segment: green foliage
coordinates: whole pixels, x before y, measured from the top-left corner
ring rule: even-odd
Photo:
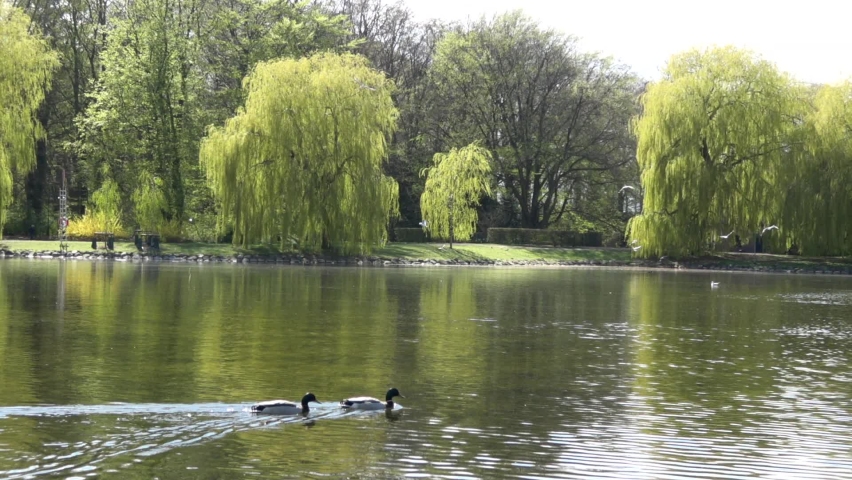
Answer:
[[[30,19],[20,10],[12,7],[4,0],[0,0],[0,94],[0,160],[0,237],[6,220],[6,209],[12,201],[13,176],[27,174],[35,165],[34,139],[43,138],[44,132],[35,115],[45,96],[45,88],[50,82],[52,73],[58,62],[56,54],[50,49],[48,43],[38,34],[31,31]]]
[[[145,173],[132,197],[135,208],[136,218],[137,224],[140,229],[150,231],[158,231],[164,227],[167,222],[162,213],[167,211],[168,205],[165,195],[162,190],[162,180]]]
[[[649,257],[665,254],[682,255],[699,252],[722,232],[733,230],[746,237],[779,220],[783,185],[779,183],[780,175],[794,160],[800,150],[797,123],[801,123],[805,109],[803,91],[772,65],[748,52],[728,47],[688,52],[671,58],[662,80],[649,86],[642,98],[643,113],[634,120],[633,128],[638,140],[637,152],[644,192],[644,213],[633,218],[628,225],[628,235],[642,246],[639,255]]]
[[[122,217],[122,200],[117,183],[111,179],[107,179],[98,190],[92,194],[91,208],[87,214],[91,216],[99,230],[105,232],[118,232],[123,230],[121,219]]]
[[[148,174],[161,178],[163,182],[161,189],[167,201],[166,213],[171,218],[180,219],[184,210],[186,181],[197,161],[197,143],[202,134],[204,118],[198,100],[203,80],[195,58],[199,55],[200,39],[196,30],[200,12],[192,7],[194,0],[178,0],[174,3],[158,0],[143,0],[129,5],[125,19],[115,19],[101,58],[103,69],[91,104],[80,121],[81,139],[76,145],[78,154],[86,160],[84,172],[88,176],[90,189],[96,189],[103,180],[99,175],[104,166],[108,166],[114,180],[118,182],[127,197],[137,190],[139,179]]]
[[[214,243],[218,240],[217,217],[211,214],[192,216],[183,226],[182,238],[188,240],[195,242],[201,242]]]
[[[510,228],[488,228],[487,243],[510,245],[548,245],[556,247],[600,247],[602,243],[602,235],[597,232],[587,232],[581,233],[573,231],[535,229]]]
[[[490,180],[491,169],[490,165],[491,155],[489,151],[475,143],[459,149],[454,148],[448,153],[436,153],[433,159],[434,166],[423,170],[420,175],[427,177],[424,191],[421,197],[421,211],[428,230],[436,237],[449,239],[451,248],[454,240],[468,240],[475,233],[478,215],[476,208],[480,203],[480,195],[491,195]]]
[[[290,0],[238,0],[215,3],[214,14],[209,22],[206,38],[200,48],[205,68],[205,74],[212,88],[205,92],[205,105],[215,123],[222,122],[231,116],[245,101],[242,82],[256,63],[279,58],[296,58],[309,55],[316,51],[347,50],[355,46],[345,41],[348,25],[344,16],[329,15],[312,2],[294,2]]]
[[[85,214],[80,217],[71,217],[66,231],[70,238],[81,239],[89,239],[93,237],[95,232],[109,232],[121,237],[128,237],[129,233],[122,224],[122,198],[118,184],[108,177],[101,187],[93,193]]]
[[[638,82],[628,69],[596,55],[579,53],[575,38],[542,28],[535,22],[517,11],[497,17],[492,21],[480,21],[461,31],[447,35],[438,45],[431,74],[439,93],[431,104],[441,131],[448,131],[453,139],[478,139],[493,153],[493,165],[498,184],[505,188],[505,197],[519,206],[520,223],[529,228],[542,228],[557,222],[596,186],[613,181],[634,156],[627,128],[629,119],[635,112],[635,89]]]
[[[852,133],[852,83],[845,82],[836,86],[821,86],[816,93],[804,126],[805,152],[779,173],[779,194],[782,198],[780,225],[786,228],[777,236],[784,246],[795,244],[805,255],[852,255]]]
[[[129,238],[132,232],[115,222],[108,222],[103,215],[88,213],[81,216],[70,218],[66,232],[69,239],[76,240],[90,240],[94,238],[96,232],[112,232],[116,237],[123,238]]]
[[[259,63],[244,82],[247,93],[246,106],[222,127],[212,128],[202,144],[200,158],[206,169],[209,183],[221,206],[221,225],[234,226],[234,243],[242,245],[257,242],[280,241],[282,245],[293,237],[305,248],[333,247],[344,252],[363,252],[386,242],[388,218],[397,211],[398,189],[396,182],[382,174],[381,166],[387,155],[387,138],[394,132],[397,113],[391,98],[392,86],[381,73],[370,69],[365,58],[349,54],[319,54],[305,59],[272,61]]]

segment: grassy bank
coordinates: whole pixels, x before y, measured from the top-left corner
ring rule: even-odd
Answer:
[[[432,243],[392,243],[372,253],[369,257],[389,260],[393,263],[402,262],[433,261],[443,263],[465,262],[486,264],[495,262],[506,263],[582,263],[591,262],[615,265],[680,267],[719,270],[787,271],[808,272],[833,272],[852,273],[852,257],[802,257],[782,255],[741,253],[721,253],[685,259],[658,261],[633,259],[631,250],[623,248],[558,248],[485,244],[455,244],[451,250],[446,244]],[[211,255],[225,257],[240,255],[268,256],[293,254],[297,252],[281,252],[275,246],[260,245],[245,249],[226,244],[186,243],[163,243],[160,253],[164,255]],[[59,246],[58,241],[37,241],[9,239],[0,241],[0,248],[17,252],[32,251],[57,251]],[[69,250],[84,253],[93,253],[90,242],[69,242]],[[136,246],[130,242],[115,242],[115,253],[136,253]]]
[[[195,255],[201,254],[208,255],[230,256],[238,254],[251,254],[260,255],[281,253],[276,248],[268,246],[258,246],[247,249],[241,249],[228,244],[196,243],[161,243],[161,254],[172,254]],[[9,250],[18,252],[25,251],[59,251],[59,241],[54,241],[5,239],[0,241],[0,248],[5,248]],[[130,253],[137,252],[137,247],[131,242],[117,240],[114,244],[114,252],[123,253]],[[68,241],[69,251],[94,252],[89,241]]]
[[[630,251],[623,249],[581,249],[510,246],[487,244],[455,244],[451,250],[446,244],[428,243],[392,243],[375,251],[369,256],[382,258],[412,260],[506,261],[526,261],[539,260],[550,261],[595,260],[608,260],[629,261]],[[162,243],[161,254],[207,255],[231,256],[240,254],[265,255],[273,255],[292,252],[281,252],[275,246],[259,245],[244,249],[227,244],[187,243]],[[0,247],[19,252],[24,251],[57,251],[60,244],[56,241],[23,240],[9,239],[0,241]],[[91,242],[71,241],[69,245],[69,251],[92,252]],[[115,241],[115,252],[130,253],[138,251],[132,242]]]

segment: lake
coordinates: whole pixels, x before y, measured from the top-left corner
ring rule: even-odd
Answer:
[[[0,260],[0,478],[402,478],[852,478],[852,279],[846,277],[559,268],[384,268],[215,265],[29,260]],[[255,401],[281,398],[296,400],[310,390],[322,401],[305,417],[254,416],[247,409]],[[357,395],[381,396],[392,385],[405,394],[393,412],[341,412],[336,402]]]

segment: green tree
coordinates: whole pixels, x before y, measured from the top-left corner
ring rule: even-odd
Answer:
[[[166,220],[164,217],[163,212],[167,211],[168,205],[162,186],[162,180],[149,174],[143,172],[140,177],[139,185],[133,194],[132,198],[135,208],[136,218],[136,222],[140,229],[146,230],[164,232],[166,225]]]
[[[126,218],[146,218],[152,222],[150,206],[137,206],[134,200],[154,182],[157,186],[157,204],[164,197],[166,205],[160,212],[175,233],[187,216],[213,215],[215,206],[198,161],[199,146],[207,125],[222,122],[234,113],[245,100],[240,83],[257,62],[280,57],[299,56],[319,49],[346,48],[344,18],[328,16],[316,6],[304,2],[247,0],[141,0],[133,2],[120,2],[112,8],[105,48],[100,57],[101,72],[90,104],[78,123],[81,133],[75,152],[84,159],[82,171],[90,190],[96,190],[103,181],[102,174],[106,165],[120,187],[125,205],[145,211],[124,212]]]
[[[197,98],[202,87],[202,77],[196,65],[198,53],[200,10],[197,0],[143,0],[129,5],[125,19],[114,19],[101,60],[103,68],[93,102],[81,120],[82,134],[78,152],[85,158],[90,191],[97,189],[102,181],[100,174],[107,168],[128,198],[135,189],[143,171],[161,179],[168,206],[165,213],[169,220],[181,221],[185,205],[185,189],[188,173],[197,162],[197,143],[203,132],[203,114]]]
[[[434,152],[447,150],[443,133],[432,131],[434,126],[429,109],[433,103],[436,92],[428,74],[437,44],[448,28],[435,20],[425,23],[417,22],[412,12],[401,2],[388,3],[382,0],[333,0],[328,8],[347,17],[351,26],[350,36],[356,52],[370,59],[373,67],[385,73],[395,84],[394,101],[399,111],[398,128],[392,137],[389,158],[384,170],[398,182],[400,194],[400,215],[397,221],[402,225],[415,226],[422,216],[420,210],[420,199],[423,189],[423,179],[418,175],[422,169],[430,165]]]
[[[637,254],[648,257],[669,254],[681,255],[700,252],[723,232],[733,230],[744,239],[766,226],[779,222],[782,211],[782,188],[779,175],[793,164],[801,149],[801,125],[806,112],[803,91],[771,64],[746,51],[727,47],[699,51],[695,50],[675,56],[669,62],[661,80],[649,86],[641,101],[643,112],[634,120],[633,128],[638,140],[637,154],[644,193],[643,214],[632,218],[628,226],[628,235],[643,247]]]
[[[600,184],[615,181],[607,173],[622,168],[633,159],[633,143],[629,137],[628,123],[635,110],[634,92],[637,81],[628,69],[596,55],[579,53],[576,39],[548,30],[543,30],[531,19],[516,12],[497,17],[491,23],[483,20],[463,30],[449,34],[438,44],[432,70],[433,80],[439,93],[433,106],[437,122],[454,138],[479,138],[492,153],[496,178],[518,209],[522,225],[529,228],[544,228],[559,221],[590,190]]]
[[[90,95],[100,73],[100,53],[105,43],[108,0],[67,0],[61,1],[13,0],[19,7],[24,9],[59,56],[59,64],[52,77],[51,85],[37,116],[46,135],[36,141],[36,164],[23,185],[26,201],[18,203],[14,212],[18,230],[34,223],[40,232],[47,227],[56,228],[55,208],[58,203],[57,190],[60,170],[66,170],[69,183],[69,204],[74,212],[79,212],[86,199],[84,179],[78,174],[79,159],[75,150],[66,147],[77,139],[79,133],[75,119],[84,112],[91,99]],[[121,11],[120,3],[109,1],[111,11]]]
[[[471,144],[460,149],[453,149],[448,153],[437,153],[434,157],[434,167],[422,170],[421,175],[427,177],[425,189],[421,198],[421,210],[428,229],[441,238],[448,238],[450,249],[456,238],[462,240],[470,239],[476,230],[478,208],[482,194],[490,195],[491,168],[490,164],[491,156],[489,151],[477,144]]]
[[[805,119],[804,140],[806,147],[804,154],[796,156],[794,162],[784,164],[784,169],[779,174],[779,184],[778,198],[782,199],[782,214],[778,224],[785,227],[776,237],[783,247],[795,244],[801,252],[810,255],[849,255],[852,251],[852,99],[852,83],[846,82],[835,86],[822,86],[815,90],[812,105]]]
[[[100,188],[93,193],[87,214],[94,222],[98,231],[109,232],[118,232],[122,230],[122,200],[118,184],[108,177],[107,177]]]
[[[354,44],[346,41],[347,26],[346,17],[339,15],[330,15],[315,2],[295,2],[291,0],[214,0],[205,5],[210,19],[203,29],[205,39],[200,49],[200,60],[208,86],[205,92],[204,102],[214,122],[219,123],[230,117],[245,101],[242,82],[256,63],[284,57],[295,58],[306,56],[318,51],[343,51],[353,48]]]
[[[356,55],[327,53],[297,60],[289,59],[259,63],[245,81],[246,106],[222,127],[212,128],[201,146],[200,159],[206,169],[209,183],[220,204],[220,223],[234,228],[234,243],[243,245],[280,239],[282,245],[294,238],[304,248],[333,247],[344,252],[364,252],[386,240],[388,219],[398,208],[398,190],[396,182],[382,174],[382,164],[387,156],[387,142],[395,127],[397,111],[391,98],[393,86],[381,73],[370,68],[366,59]]]
[[[4,1],[0,1],[0,55],[0,138],[0,236],[6,220],[6,211],[13,198],[13,174],[27,174],[35,165],[34,140],[44,137],[44,129],[35,117],[37,111],[45,96],[45,90],[50,83],[53,71],[58,63],[57,56],[50,48],[47,42],[36,33],[31,33],[30,19],[20,10],[12,7]]]

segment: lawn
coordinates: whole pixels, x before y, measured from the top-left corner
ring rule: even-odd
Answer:
[[[630,252],[625,249],[585,248],[554,248],[462,243],[454,244],[451,250],[447,244],[433,243],[390,243],[376,250],[370,256],[384,258],[414,260],[520,261],[542,260],[551,261],[594,260],[618,260],[625,261],[630,259]],[[272,255],[281,253],[275,246],[257,245],[244,249],[227,244],[191,243],[161,243],[161,254],[208,255],[230,256],[238,254]],[[59,241],[24,240],[8,239],[0,241],[0,247],[15,251],[55,251],[59,249]],[[91,242],[83,241],[70,241],[68,251],[92,252]],[[131,242],[115,241],[115,252],[136,252],[136,246]]]
[[[374,252],[375,256],[386,258],[397,258],[411,260],[428,259],[441,260],[493,261],[521,261],[542,260],[551,261],[602,260],[615,260],[626,261],[631,258],[630,251],[626,249],[594,248],[560,248],[463,243],[454,244],[451,250],[447,244],[429,243],[389,243],[384,248],[378,249]]]

